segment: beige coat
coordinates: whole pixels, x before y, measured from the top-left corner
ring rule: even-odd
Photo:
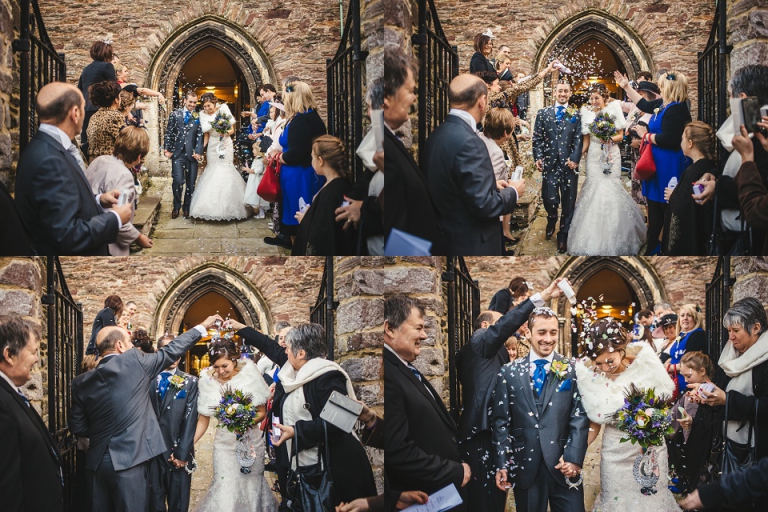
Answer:
[[[121,160],[111,155],[104,155],[94,159],[86,170],[86,176],[91,186],[94,195],[116,190],[128,192],[128,202],[133,204],[136,194],[133,176],[130,171]],[[127,222],[120,228],[116,242],[109,244],[109,251],[112,256],[128,256],[130,252],[130,244],[139,237],[140,233],[131,222]],[[133,220],[133,211],[130,219]]]

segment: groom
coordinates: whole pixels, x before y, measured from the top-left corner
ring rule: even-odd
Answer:
[[[173,111],[169,117],[168,123],[164,139],[165,158],[172,158],[172,177],[173,203],[172,218],[177,218],[182,207],[182,191],[186,181],[186,193],[184,194],[183,211],[184,218],[188,218],[191,199],[194,190],[197,177],[198,163],[203,152],[203,134],[195,108],[197,101],[197,94],[193,91],[188,91],[185,97],[184,107]]]
[[[546,239],[550,240],[553,236],[558,215],[558,205],[562,202],[562,214],[560,222],[560,230],[557,236],[558,252],[563,253],[567,252],[567,237],[576,201],[578,182],[578,167],[581,156],[583,141],[581,133],[581,120],[579,112],[575,106],[569,107],[568,102],[571,96],[570,84],[563,82],[558,82],[555,89],[556,105],[541,110],[537,115],[532,138],[533,153],[537,168],[543,173],[542,186],[542,198],[547,215]]]
[[[492,405],[491,428],[497,468],[495,485],[505,492],[513,482],[516,507],[519,512],[546,512],[548,502],[551,512],[584,511],[584,492],[579,478],[587,447],[589,421],[581,405],[581,399],[576,385],[574,362],[555,352],[559,329],[559,321],[553,310],[544,307],[535,309],[529,317],[528,324],[531,334],[531,350],[528,356],[502,367],[496,381]]]

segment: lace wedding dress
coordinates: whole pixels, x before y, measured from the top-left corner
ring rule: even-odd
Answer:
[[[642,389],[655,389],[656,396],[669,399],[672,395],[675,386],[653,349],[645,343],[637,342],[629,346],[627,352],[630,357],[633,351],[640,351],[628,368],[613,380],[602,374],[598,374],[581,362],[576,365],[577,382],[585,411],[591,421],[603,425],[603,436],[600,451],[600,474],[601,492],[593,506],[593,512],[619,512],[638,511],[671,512],[681,510],[668,487],[668,458],[666,445],[655,447],[659,478],[655,486],[656,494],[645,495],[641,491],[642,485],[634,478],[634,466],[637,456],[642,453],[642,448],[629,442],[619,443],[625,433],[617,429],[612,418],[622,405],[628,388],[633,384]]]
[[[595,119],[596,113],[590,109],[582,108],[582,135],[590,134],[590,143],[586,164],[586,179],[578,197],[568,237],[568,252],[573,255],[619,256],[624,255],[637,255],[646,237],[646,226],[639,208],[621,182],[621,157],[618,144],[611,144],[609,149],[604,150],[601,141],[589,133],[589,126]],[[624,129],[626,124],[619,101],[610,102],[602,111],[615,117],[617,129]],[[603,172],[607,166],[610,170],[610,174]]]
[[[200,112],[200,121],[203,132],[210,133],[206,158],[206,166],[195,188],[190,207],[190,216],[199,219],[224,221],[247,218],[248,213],[244,203],[244,198],[246,185],[234,164],[234,154],[232,138],[228,135],[221,136],[211,128],[217,112],[221,112],[229,117],[234,126],[235,120],[226,104],[222,104],[213,115],[208,115],[204,111]]]
[[[251,466],[249,474],[242,474],[236,455],[237,442],[236,435],[223,428],[215,428],[213,450],[213,478],[207,493],[194,512],[276,512],[278,508],[277,500],[264,475],[265,444],[260,430],[256,427],[254,438],[256,450],[256,462]],[[269,391],[262,376],[253,362],[247,359],[240,359],[238,363],[239,372],[229,381],[223,384],[211,375],[211,368],[205,370],[201,373],[198,386],[199,391],[198,406],[199,414],[209,416],[213,414],[211,407],[218,405],[222,395],[221,390],[227,386],[252,394],[254,404],[264,405],[269,397]]]

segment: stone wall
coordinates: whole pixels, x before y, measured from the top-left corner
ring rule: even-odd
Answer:
[[[47,361],[48,347],[46,333],[47,323],[41,300],[46,284],[45,260],[41,258],[0,258],[0,315],[13,315],[20,316],[39,326],[43,335],[40,345],[40,362],[32,371],[32,379],[22,388],[26,396],[47,423],[48,418],[47,381]]]
[[[19,11],[17,2],[10,0],[0,0],[0,181],[10,188],[13,181],[14,162],[18,155],[18,141],[18,86],[18,71],[12,47],[12,41],[17,36]]]
[[[768,62],[768,3],[764,0],[736,0],[727,3],[728,21],[728,43],[734,46],[730,56],[730,70],[736,70],[748,64],[763,63]]]
[[[732,301],[736,301],[743,298],[752,297],[761,301],[768,311],[768,257],[740,257],[732,259],[732,265],[731,276],[736,279],[732,291]]]
[[[338,301],[335,325],[335,358],[349,375],[353,383],[357,398],[376,411],[379,416],[385,416],[383,396],[382,351],[383,341],[383,307],[384,281],[383,259],[372,257],[340,257],[334,259],[334,300]],[[383,450],[365,447],[372,465],[379,492],[383,492]]]

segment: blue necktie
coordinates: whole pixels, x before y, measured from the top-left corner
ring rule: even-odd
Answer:
[[[169,379],[172,373],[163,371],[161,374],[161,377],[158,388],[158,392],[160,395],[162,401],[163,400],[169,386]]]
[[[20,396],[21,396],[25,403],[28,407],[31,407],[31,405],[29,401],[26,397],[22,392],[21,390],[17,388],[17,391]]]
[[[541,394],[543,387],[546,381],[547,375],[545,371],[545,365],[549,362],[545,359],[540,359],[533,361],[536,367],[533,373],[533,383],[536,394],[538,396]]]
[[[420,382],[423,382],[422,376],[418,370],[413,366],[412,365],[408,365],[408,369],[413,373]]]
[[[556,118],[557,122],[561,122],[563,120],[565,113],[565,107],[561,105],[557,107]]]
[[[185,124],[188,123],[191,114],[190,114],[189,110],[185,110],[184,117],[184,122]]]

